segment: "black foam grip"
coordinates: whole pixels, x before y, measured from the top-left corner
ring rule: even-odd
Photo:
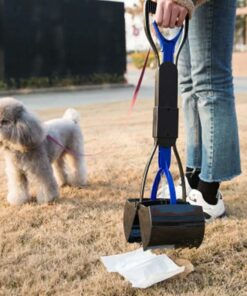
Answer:
[[[164,62],[158,69],[156,73],[156,82],[155,105],[153,117],[153,136],[158,144],[166,147],[170,147],[174,145],[178,136],[178,110],[177,105],[178,89],[178,75],[176,66],[170,62]]]
[[[154,107],[153,114],[153,138],[157,141],[158,145],[161,145],[165,147],[170,147],[174,145],[178,136],[178,118],[179,114],[178,112],[178,108],[160,107]]]
[[[166,62],[162,64],[161,64],[156,73],[155,97],[155,105],[164,107],[164,106],[172,108],[177,108],[178,86],[178,73],[176,65],[170,62]]]

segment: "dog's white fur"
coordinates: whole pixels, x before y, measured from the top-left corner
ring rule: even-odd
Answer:
[[[68,109],[62,118],[55,119],[42,123],[31,113],[25,107],[21,102],[13,98],[8,97],[0,99],[0,145],[3,149],[6,162],[6,170],[8,181],[8,194],[7,199],[10,204],[19,205],[30,201],[29,184],[34,184],[37,191],[37,203],[43,203],[50,202],[59,197],[58,186],[68,185],[73,186],[80,187],[86,184],[86,168],[84,156],[83,137],[79,124],[79,115],[77,111],[73,109]],[[61,146],[48,139],[47,135],[53,137]],[[54,175],[53,173],[52,165],[54,169]]]

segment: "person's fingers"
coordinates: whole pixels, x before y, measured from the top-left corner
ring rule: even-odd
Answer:
[[[164,8],[163,6],[163,20],[162,25],[164,28],[168,28],[170,24],[170,21],[172,12],[173,4],[172,2],[168,2],[168,4],[167,2]]]
[[[161,0],[157,2],[157,6],[156,10],[155,19],[157,24],[165,28],[173,28],[176,26],[182,26],[183,23],[186,16],[188,12],[187,9],[175,3],[171,0],[168,0],[164,1]]]
[[[163,22],[163,4],[162,2],[158,2],[157,5],[155,17],[156,23],[161,26]]]
[[[180,13],[176,23],[177,28],[178,27],[182,26],[186,17],[188,13],[188,12],[186,8],[182,8],[180,11]]]
[[[177,6],[173,6],[171,13],[170,21],[169,26],[170,28],[174,28],[177,22],[177,20],[180,14],[180,8],[176,5]]]

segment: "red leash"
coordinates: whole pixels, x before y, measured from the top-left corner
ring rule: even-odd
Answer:
[[[87,155],[75,152],[75,151],[66,147],[58,141],[53,137],[51,135],[47,135],[47,139],[52,142],[59,146],[68,153],[74,156],[90,156],[88,155]]]
[[[129,112],[131,113],[136,102],[137,98],[142,82],[145,72],[149,56],[150,52],[150,49],[149,49],[146,56],[145,60],[140,76],[136,87],[131,101],[130,108]],[[78,153],[73,150],[66,147],[62,144],[56,139],[50,135],[47,135],[47,139],[52,142],[59,146],[68,153],[74,156],[89,156],[91,155],[82,154]]]
[[[59,146],[65,151],[70,154],[74,156],[84,156],[88,157],[89,155],[89,157],[94,156],[99,154],[103,154],[100,152],[99,152],[92,154],[84,154],[78,153],[75,151],[66,147],[62,144],[56,139],[50,135],[48,134],[46,138],[50,141]]]
[[[137,98],[141,85],[146,68],[150,52],[150,49],[149,49],[146,56],[145,60],[140,76],[136,87],[131,101],[130,108],[129,112],[131,113],[136,102]]]

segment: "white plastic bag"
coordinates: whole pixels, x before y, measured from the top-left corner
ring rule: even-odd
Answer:
[[[150,250],[145,252],[144,252],[142,248],[131,252],[117,255],[101,257],[102,262],[106,267],[109,272],[117,272],[123,276],[126,279],[131,282],[132,286],[136,288],[146,288],[151,286],[156,283],[160,282],[169,278],[184,271],[184,267],[180,267],[175,264],[168,256],[164,255],[159,255],[153,254]]]
[[[141,248],[134,251],[126,253],[116,255],[108,256],[102,256],[101,259],[106,268],[108,272],[118,272],[122,269],[126,267],[131,267],[134,263],[134,265],[139,262],[143,262],[153,257],[157,256],[150,251],[148,251],[144,252],[142,248]]]
[[[151,286],[159,282],[163,281],[184,271],[184,267],[180,267],[175,264],[168,256],[164,255],[160,255],[152,258],[146,261],[135,265],[130,268],[125,268],[118,272],[133,284],[131,286],[138,288],[146,288]]]

